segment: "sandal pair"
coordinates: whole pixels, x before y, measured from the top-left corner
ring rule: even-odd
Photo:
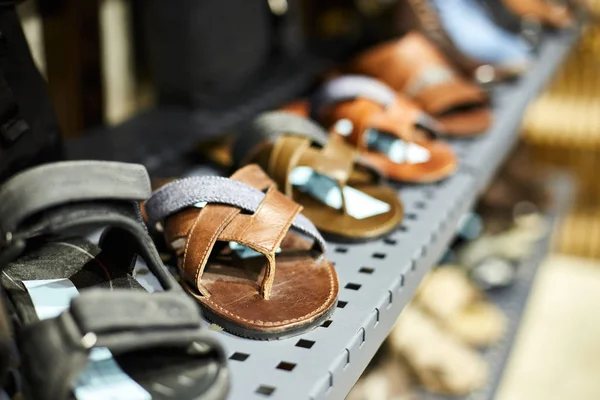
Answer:
[[[421,33],[441,50],[458,70],[482,84],[502,81],[521,76],[527,69],[530,63],[529,42],[539,42],[539,29],[532,32],[529,26],[527,33],[521,32],[522,28],[518,17],[509,12],[504,13],[502,19],[517,26],[516,32],[508,32],[497,26],[488,13],[488,8],[480,4],[481,0],[462,0],[449,2],[442,0],[405,0],[398,5],[398,24],[400,32],[405,33],[415,30]],[[470,21],[466,26],[464,20]]]
[[[458,160],[451,146],[438,138],[444,133],[444,126],[424,112],[410,100],[398,95],[390,88],[380,81],[364,76],[349,75],[336,78],[324,84],[315,95],[312,104],[312,114],[335,136],[339,136],[355,147],[363,158],[390,179],[410,183],[428,183],[440,181],[454,174],[458,166]]]
[[[467,137],[483,134],[492,124],[492,113],[487,95],[482,88],[468,81],[459,74],[439,50],[421,33],[411,31],[401,38],[377,45],[360,54],[346,66],[347,73],[371,76],[390,86],[393,90],[410,98],[423,110],[437,119],[444,127],[446,135],[453,137]]]
[[[228,376],[223,349],[202,327],[200,313],[193,301],[186,296],[162,262],[140,218],[139,202],[150,196],[149,178],[144,166],[110,162],[82,161],[50,164],[28,170],[7,181],[0,189],[0,228],[2,232],[0,251],[1,282],[18,320],[15,329],[21,355],[26,395],[34,399],[88,398],[92,396],[139,399],[196,398],[223,399],[228,391]],[[133,275],[136,258],[140,255],[166,292],[153,294],[146,293]],[[81,236],[104,227],[99,246],[94,245]]]

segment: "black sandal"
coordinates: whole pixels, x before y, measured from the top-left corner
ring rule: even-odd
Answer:
[[[80,161],[50,164],[28,170],[12,178],[0,188],[0,253],[1,281],[18,319],[15,328],[19,341],[28,393],[32,398],[58,400],[73,397],[71,386],[86,365],[87,353],[93,348],[104,346],[113,352],[119,366],[155,399],[206,397],[212,399],[224,398],[229,384],[222,349],[201,330],[199,310],[186,296],[176,281],[163,264],[141,220],[139,203],[151,195],[149,177],[142,165],[92,161]],[[83,291],[60,316],[43,314],[34,300],[29,280],[61,280],[71,291]],[[142,257],[166,293],[148,295],[133,276],[137,255]],[[105,227],[98,247],[80,236]]]

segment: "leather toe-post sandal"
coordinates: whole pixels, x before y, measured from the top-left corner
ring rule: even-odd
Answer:
[[[37,400],[63,400],[76,398],[147,399],[224,399],[228,390],[228,374],[224,351],[202,328],[199,306],[190,300],[164,265],[140,217],[139,202],[150,197],[150,180],[144,167],[140,165],[97,161],[71,161],[43,165],[18,174],[0,186],[0,280],[14,317],[14,328],[21,356],[25,397]],[[165,292],[149,295],[133,276],[137,257],[142,258]],[[82,236],[103,230],[98,246]]]
[[[458,163],[457,158],[449,144],[438,139],[439,132],[443,131],[443,126],[379,81],[363,76],[343,76],[328,82],[316,93],[313,103],[313,113],[333,134],[341,137],[358,149],[360,155],[377,168],[389,179],[410,183],[428,183],[438,181],[448,177],[456,171]]]
[[[219,177],[192,177],[173,181],[156,190],[145,205],[150,224],[163,231],[166,243],[176,253],[180,275],[180,282],[186,291],[198,301],[206,318],[229,332],[242,337],[263,340],[277,339],[299,334],[319,325],[333,313],[338,293],[338,278],[332,263],[325,258],[325,242],[313,224],[300,213],[302,207],[278,191],[274,182],[255,164],[240,169],[229,178]]]
[[[339,137],[331,136],[319,125],[308,119],[282,111],[274,111],[261,114],[242,129],[234,148],[234,159],[239,166],[255,162],[263,168],[285,194],[303,207],[303,212],[328,239],[346,242],[358,242],[376,239],[392,231],[401,223],[403,216],[403,207],[396,190],[384,184],[382,176],[368,164],[359,159],[356,149]]]
[[[475,136],[484,132],[490,127],[493,119],[488,97],[483,89],[461,77],[432,43],[419,33],[412,32],[399,39],[377,45],[356,57],[346,68],[349,73],[367,75],[381,80],[394,90],[411,98],[426,112],[430,114],[443,124],[448,135],[455,137]]]

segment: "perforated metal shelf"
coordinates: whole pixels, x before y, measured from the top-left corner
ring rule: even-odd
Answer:
[[[538,242],[529,257],[522,261],[518,267],[518,274],[513,285],[507,288],[490,292],[488,296],[491,301],[502,310],[508,320],[506,333],[502,340],[492,347],[483,351],[482,354],[488,365],[489,371],[489,379],[486,385],[481,389],[461,398],[448,397],[424,393],[420,396],[424,400],[492,400],[502,379],[504,369],[509,358],[526,304],[539,267],[546,255],[552,239],[551,235],[553,228],[564,214],[570,205],[573,192],[572,181],[566,176],[559,176],[552,183],[554,206],[547,218],[548,228],[548,235]]]

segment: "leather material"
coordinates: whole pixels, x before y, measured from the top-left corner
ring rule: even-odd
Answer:
[[[383,184],[376,172],[358,162],[356,150],[344,143],[341,137],[332,136],[323,149],[314,145],[309,138],[284,134],[273,143],[263,143],[258,151],[247,161],[255,162],[264,167],[281,188],[285,188],[286,194],[303,206],[303,212],[315,225],[321,231],[340,239],[356,241],[374,239],[390,232],[401,223],[403,216],[403,207],[395,190]],[[344,199],[342,195],[342,209],[338,210],[328,206],[312,196],[293,188],[289,179],[290,174],[297,166],[308,166],[316,172],[334,180],[342,190],[346,185],[361,191],[376,199],[389,204],[390,208],[388,212],[363,219],[356,219],[346,212]]]
[[[478,57],[471,52],[463,50],[459,43],[443,24],[441,16],[429,0],[406,0],[398,2],[397,16],[399,31],[405,33],[415,30],[420,32],[436,45],[453,64],[457,68],[463,73],[478,80],[478,70],[483,67],[491,71],[491,80],[482,83],[498,82],[516,77],[524,72],[524,66],[520,64],[516,66],[497,63]],[[487,47],[495,47],[496,43],[490,42]],[[473,40],[481,40],[474,35]]]
[[[334,306],[338,290],[337,276],[332,264],[320,254],[314,254],[314,244],[300,236],[288,231],[292,221],[302,207],[274,190],[275,184],[257,166],[251,165],[237,171],[231,178],[246,183],[259,190],[267,189],[267,194],[258,211],[252,214],[242,214],[239,208],[227,205],[209,204],[201,209],[187,208],[167,218],[164,222],[166,243],[172,245],[184,239],[185,245],[181,248],[174,248],[178,257],[183,286],[210,314],[223,321],[224,329],[236,331],[231,325],[241,328],[251,337],[253,332],[267,332],[283,335],[288,331],[307,326],[330,310]],[[235,241],[260,252],[264,257],[240,259],[222,242]]]
[[[451,147],[446,143],[428,136],[423,132],[418,130],[415,125],[420,111],[408,100],[398,97],[397,101],[392,106],[384,108],[370,100],[361,98],[355,100],[343,102],[325,109],[321,117],[326,126],[334,127],[336,122],[343,119],[351,121],[353,125],[353,130],[345,139],[355,146],[364,158],[391,179],[407,182],[419,183],[439,181],[453,174],[457,168],[458,161]],[[374,129],[392,134],[407,142],[413,142],[427,150],[430,154],[430,158],[427,162],[415,164],[393,162],[387,155],[372,150],[368,147],[365,135],[369,129]],[[332,129],[332,135],[337,133]]]
[[[566,28],[572,26],[575,21],[572,13],[567,5],[555,3],[551,1],[543,0],[502,0],[508,9],[523,18],[534,18],[539,20],[545,25],[555,28]]]
[[[235,146],[240,154],[244,153],[243,163],[255,162],[264,168],[285,194],[304,207],[303,213],[323,232],[340,240],[360,241],[376,238],[394,229],[400,222],[403,216],[403,207],[394,190],[384,185],[379,172],[375,170],[358,155],[354,147],[347,144],[340,138],[328,136],[323,128],[307,118],[280,111],[263,113],[245,128],[243,135],[238,141]],[[289,178],[293,170],[300,166],[310,167],[314,171],[333,180],[341,191],[346,185],[361,191],[390,205],[390,210],[386,213],[363,219],[355,219],[346,210],[345,198],[342,191],[342,208],[338,209],[329,206],[316,198],[293,187]]]
[[[475,59],[491,65],[507,67],[515,70],[520,69],[524,72],[531,62],[530,49],[526,41],[517,35],[506,31],[497,26],[487,15],[484,8],[475,0],[428,0],[433,2],[438,9],[440,19],[445,29],[452,38],[454,42],[463,53],[468,54]],[[470,24],[465,24],[466,19]]]
[[[410,92],[410,95],[422,109],[436,117],[445,127],[449,135],[458,136],[469,136],[481,133],[491,126],[492,116],[486,93],[480,88],[461,77],[452,67],[441,53],[421,33],[411,32],[400,39],[380,44],[359,55],[347,67],[349,72],[369,75],[381,80],[400,93]],[[465,113],[465,107],[469,112]]]

